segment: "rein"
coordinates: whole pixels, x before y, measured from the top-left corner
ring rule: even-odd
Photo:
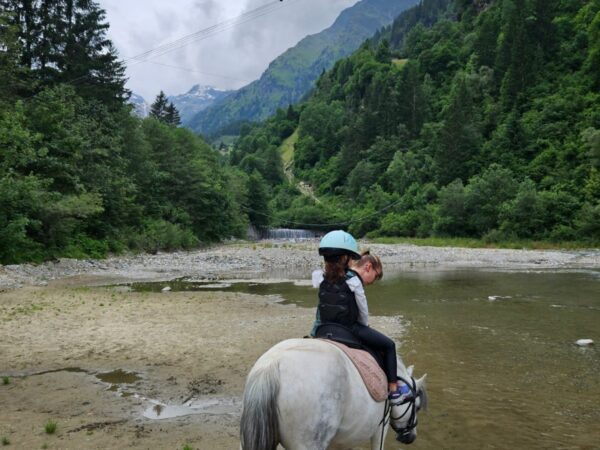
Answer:
[[[382,434],[380,442],[380,450],[383,450],[383,438],[385,426],[389,423],[392,429],[399,435],[406,435],[416,428],[418,422],[416,412],[416,402],[417,398],[421,397],[422,393],[417,391],[417,386],[413,376],[410,377],[410,381],[402,377],[398,376],[398,380],[402,381],[410,390],[410,394],[401,396],[397,401],[393,402],[387,399],[384,409],[384,415],[380,423],[382,426]],[[408,408],[399,416],[395,418],[392,414],[392,408],[395,406],[400,406],[408,404]],[[396,427],[394,422],[403,418],[410,412],[410,413],[406,427]]]

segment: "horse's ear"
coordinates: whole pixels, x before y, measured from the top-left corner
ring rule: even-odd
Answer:
[[[417,390],[420,394],[418,399],[419,403],[418,404],[418,408],[421,409],[426,410],[428,406],[428,397],[426,389],[426,381],[427,373],[420,378],[416,380]]]
[[[417,390],[418,391],[424,390],[422,389],[425,388],[426,384],[426,380],[427,374],[424,374],[422,377],[416,380]]]
[[[414,365],[410,365],[407,369],[407,371],[408,375],[412,377],[414,368]]]

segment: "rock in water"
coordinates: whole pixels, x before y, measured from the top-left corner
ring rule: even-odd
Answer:
[[[590,346],[594,344],[594,341],[591,339],[579,339],[574,343],[579,346]]]

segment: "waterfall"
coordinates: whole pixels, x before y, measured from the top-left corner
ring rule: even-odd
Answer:
[[[266,229],[261,232],[261,239],[288,240],[293,240],[312,239],[320,236],[322,234],[310,230],[298,229],[274,228],[276,229]]]

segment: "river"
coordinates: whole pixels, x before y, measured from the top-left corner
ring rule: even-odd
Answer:
[[[598,343],[600,327],[600,271],[571,270],[509,271],[465,269],[429,269],[409,270],[387,266],[384,281],[367,288],[371,315],[402,315],[408,324],[408,332],[399,350],[407,364],[414,364],[417,376],[427,371],[430,400],[430,410],[420,416],[419,436],[411,448],[418,449],[460,448],[465,449],[500,448],[600,448],[600,356],[596,348],[575,346],[576,339],[591,338]],[[314,306],[317,294],[312,288],[291,283],[243,283],[208,285],[184,283],[173,288],[234,290],[266,295],[280,295],[287,301],[306,307]],[[397,448],[391,432],[388,436],[388,448]]]

